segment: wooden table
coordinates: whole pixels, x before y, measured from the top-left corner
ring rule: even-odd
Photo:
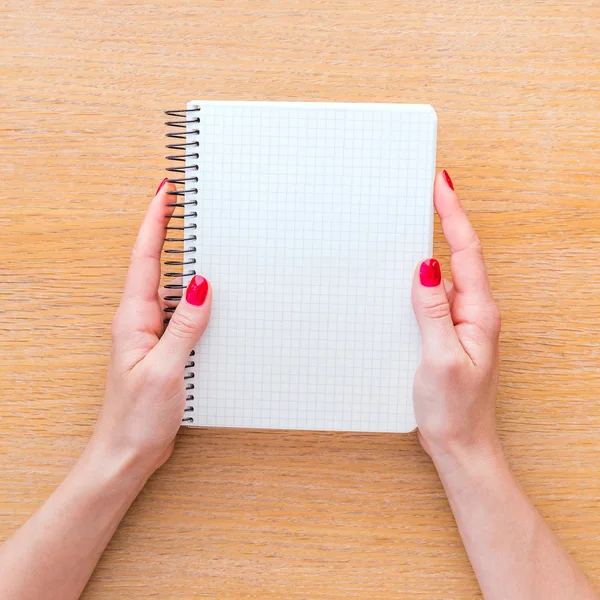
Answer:
[[[120,296],[133,239],[147,204],[164,173],[164,109],[180,108],[190,98],[420,102],[432,103],[439,115],[438,167],[447,168],[485,246],[494,292],[504,316],[498,420],[503,441],[520,482],[588,575],[600,586],[600,212],[600,157],[598,67],[600,52],[600,4],[591,1],[449,2],[215,0],[203,2],[18,2],[11,0],[0,9],[2,189],[2,247],[0,535],[5,538],[33,512],[70,469],[88,439],[100,407],[110,343],[109,326]],[[481,597],[435,471],[415,436],[189,430],[182,431],[172,460],[154,476],[126,516],[86,589],[85,598],[431,599]],[[449,253],[436,223],[435,251],[446,265]]]

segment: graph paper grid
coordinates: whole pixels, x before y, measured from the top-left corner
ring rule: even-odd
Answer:
[[[186,198],[197,200],[197,217],[185,220],[195,224],[195,269],[212,283],[213,299],[211,322],[195,352],[193,425],[204,426],[389,432],[406,432],[416,428],[412,398],[413,380],[420,356],[419,332],[411,307],[411,286],[415,265],[432,253],[433,206],[432,201],[437,125],[435,111],[425,105],[193,101],[187,108],[200,108],[199,134],[189,134],[187,142],[198,141],[197,156],[187,162],[198,167],[198,192]]]

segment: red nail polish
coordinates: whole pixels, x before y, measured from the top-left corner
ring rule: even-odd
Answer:
[[[443,177],[449,187],[453,190],[454,190],[454,186],[452,181],[447,171],[445,170],[443,170]]]
[[[207,280],[200,275],[195,275],[187,287],[186,296],[187,303],[197,306],[202,306],[206,299],[209,288]]]
[[[159,185],[155,193],[155,196],[159,192],[168,180],[168,178],[165,178]]]
[[[431,258],[422,262],[419,273],[421,284],[426,287],[435,287],[439,285],[441,281],[441,268],[439,263],[435,258]]]

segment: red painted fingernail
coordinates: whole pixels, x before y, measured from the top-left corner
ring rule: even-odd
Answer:
[[[200,275],[195,275],[187,287],[186,296],[187,303],[197,306],[202,306],[206,299],[209,288],[208,281]]]
[[[159,185],[155,193],[155,196],[159,192],[168,180],[168,178],[164,178],[162,182]]]
[[[444,179],[449,187],[453,190],[454,190],[454,186],[449,174],[448,173],[446,170],[443,170],[443,175]]]
[[[434,258],[425,260],[421,264],[419,273],[421,284],[426,287],[435,287],[439,285],[441,281],[441,268],[439,262]]]

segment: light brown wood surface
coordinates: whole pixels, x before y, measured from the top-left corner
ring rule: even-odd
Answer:
[[[438,167],[448,169],[485,247],[494,293],[503,314],[498,422],[503,441],[520,482],[582,568],[600,587],[600,202],[599,66],[600,6],[596,1],[448,2],[214,0],[209,2],[10,1],[0,8],[2,265],[1,270],[0,536],[3,540],[39,506],[72,466],[90,434],[101,403],[110,340],[108,327],[119,301],[132,243],[147,204],[164,175],[164,110],[182,107],[191,98],[416,102],[432,103],[439,116]],[[373,435],[209,430],[182,430],[172,460],[154,476],[126,516],[95,571],[83,598],[110,598],[469,599],[481,597],[436,473],[414,435]],[[445,267],[449,254],[436,222],[435,248]]]

